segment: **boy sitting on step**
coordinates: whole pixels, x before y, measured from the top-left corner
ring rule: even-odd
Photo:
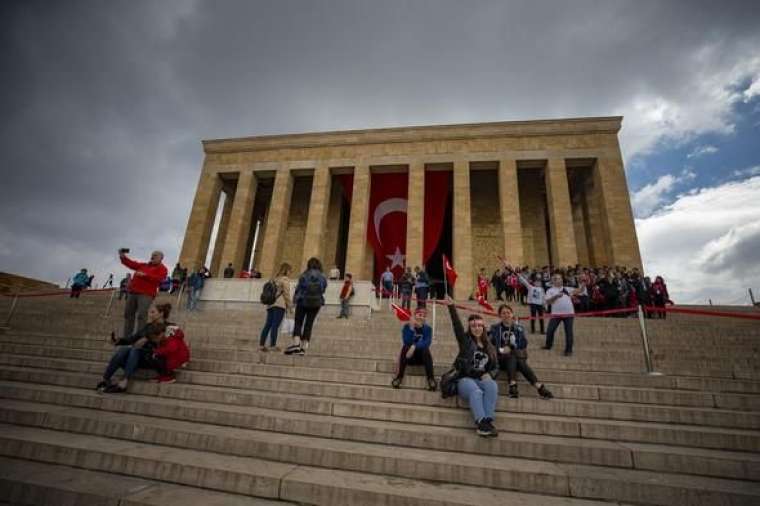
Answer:
[[[507,372],[510,398],[518,398],[517,372],[519,371],[537,391],[540,397],[547,399],[553,398],[553,394],[549,391],[543,383],[538,382],[536,375],[527,362],[527,341],[524,328],[514,320],[513,310],[509,305],[503,304],[498,307],[498,314],[501,320],[490,327],[489,332],[490,339],[498,354],[499,368]]]
[[[437,384],[434,375],[433,359],[430,350],[430,346],[432,342],[432,328],[426,324],[426,308],[417,308],[411,321],[405,324],[402,329],[402,347],[399,355],[398,372],[392,383],[393,388],[400,388],[407,365],[423,365],[427,378],[428,389],[432,391],[436,390]]]
[[[160,383],[174,383],[176,380],[174,372],[177,368],[182,367],[188,363],[190,358],[190,353],[189,349],[184,341],[184,334],[181,328],[176,325],[169,324],[166,329],[164,338],[156,349],[154,354],[155,364],[158,375],[153,381]]]

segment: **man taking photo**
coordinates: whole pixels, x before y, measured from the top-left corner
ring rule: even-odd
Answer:
[[[160,251],[155,251],[151,254],[150,261],[146,263],[138,262],[127,257],[128,249],[120,249],[119,254],[122,264],[135,271],[127,287],[127,298],[125,307],[123,337],[127,338],[135,332],[135,317],[137,321],[137,328],[143,328],[147,321],[147,312],[158,291],[160,283],[168,276],[168,269],[161,263],[165,255]]]

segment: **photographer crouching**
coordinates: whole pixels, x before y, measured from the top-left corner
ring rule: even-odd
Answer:
[[[135,319],[137,323],[137,328],[142,329],[146,324],[148,310],[158,291],[159,285],[168,275],[168,269],[161,263],[165,255],[160,251],[152,252],[149,262],[145,263],[133,260],[128,257],[129,249],[123,247],[118,253],[122,264],[135,271],[130,280],[127,287],[127,297],[124,315],[125,320],[122,336],[126,338],[133,335],[135,331]]]

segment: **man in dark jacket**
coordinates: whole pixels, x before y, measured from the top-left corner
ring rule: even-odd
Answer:
[[[505,304],[498,307],[498,313],[501,320],[490,327],[489,334],[492,343],[497,350],[500,369],[506,371],[509,384],[509,397],[518,399],[517,371],[521,373],[531,385],[535,387],[542,398],[547,399],[553,398],[553,394],[548,390],[544,384],[538,382],[536,375],[527,362],[527,341],[524,328],[514,320],[513,309],[509,306]]]

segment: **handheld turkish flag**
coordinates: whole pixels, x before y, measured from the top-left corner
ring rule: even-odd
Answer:
[[[491,304],[487,302],[483,295],[478,295],[477,300],[478,304],[487,310],[493,313],[494,309],[494,308]]]
[[[395,304],[391,304],[391,307],[394,312],[395,316],[401,321],[409,321],[411,317],[411,313],[407,310],[401,307],[394,303]]]
[[[443,255],[444,272],[449,285],[454,285],[458,276],[456,270],[454,269],[446,255]]]

